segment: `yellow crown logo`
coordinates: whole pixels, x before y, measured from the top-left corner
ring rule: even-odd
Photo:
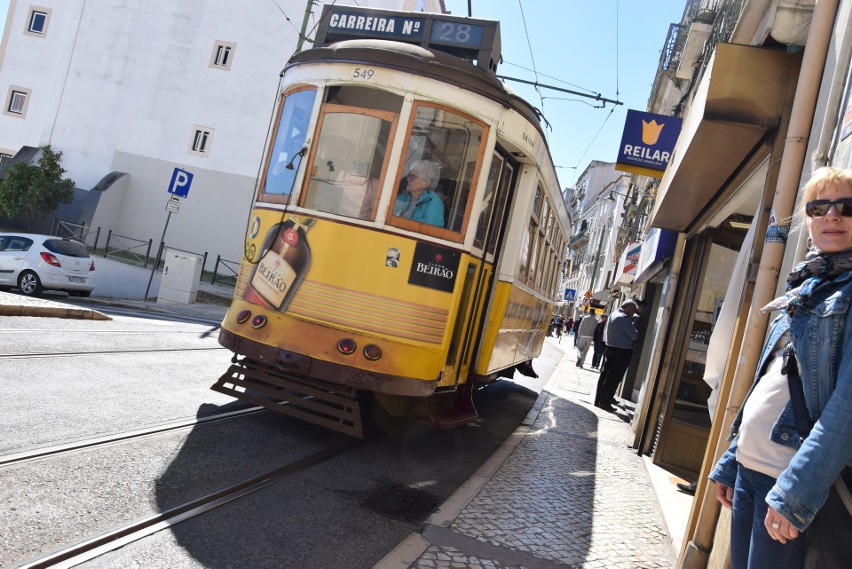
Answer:
[[[643,128],[642,129],[642,142],[647,145],[652,145],[656,144],[658,140],[665,123],[661,124],[657,124],[655,118],[650,122],[642,121]]]

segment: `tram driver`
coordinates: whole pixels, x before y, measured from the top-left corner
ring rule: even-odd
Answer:
[[[440,178],[440,166],[432,160],[418,160],[411,168],[405,178],[405,186],[404,191],[401,189],[394,206],[394,215],[439,227],[444,227],[444,205],[440,197],[434,190]]]

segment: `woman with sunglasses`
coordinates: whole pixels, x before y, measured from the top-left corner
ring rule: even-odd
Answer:
[[[769,304],[762,311],[782,310],[772,324],[758,364],[755,380],[731,427],[732,444],[709,475],[716,484],[716,498],[731,511],[731,565],[732,569],[759,568],[848,567],[852,560],[852,518],[840,498],[852,451],[852,171],[820,167],[801,191],[812,248],[803,262],[797,265],[787,279],[787,293]]]
[[[440,197],[433,190],[437,185],[440,178],[440,168],[438,164],[429,160],[420,160],[413,165],[406,177],[405,192],[400,191],[394,206],[394,215],[404,217],[416,221],[440,227],[444,227],[444,205]]]

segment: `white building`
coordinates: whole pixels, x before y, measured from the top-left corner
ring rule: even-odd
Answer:
[[[574,189],[574,233],[569,242],[570,272],[566,286],[577,291],[576,309],[583,309],[582,300],[587,291],[592,295],[592,305],[601,308],[609,302],[610,292],[618,259],[614,258],[619,229],[623,222],[622,214],[630,185],[631,175],[615,170],[615,164],[601,161],[592,161],[578,179]]]
[[[0,159],[8,160],[23,150],[49,145],[63,153],[62,164],[78,187],[86,191],[80,219],[70,221],[158,244],[166,222],[169,183],[177,167],[193,174],[188,195],[170,221],[165,241],[169,246],[237,261],[241,258],[245,225],[273,109],[280,72],[295,50],[306,8],[306,0],[192,0],[137,0],[12,0],[0,46],[0,96],[4,100],[0,118]],[[445,12],[442,0],[368,0],[373,8]],[[307,2],[310,11],[305,36],[312,37],[322,9],[322,2]]]

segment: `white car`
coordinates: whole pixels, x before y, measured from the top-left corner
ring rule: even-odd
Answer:
[[[82,243],[74,240],[48,235],[6,232],[0,234],[0,289],[7,290],[15,286],[25,295],[30,296],[39,295],[44,289],[64,291],[75,296],[89,297],[95,286],[95,264]]]

